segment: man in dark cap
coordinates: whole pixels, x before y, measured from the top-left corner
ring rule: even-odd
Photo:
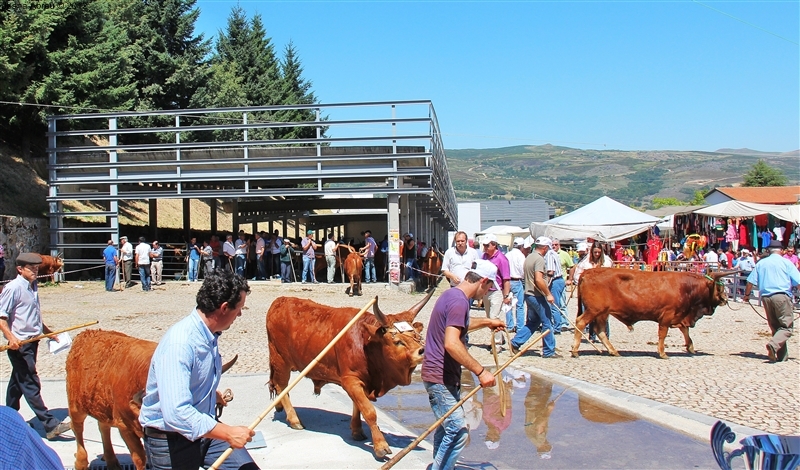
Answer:
[[[53,332],[42,321],[38,292],[37,274],[39,266],[42,262],[41,256],[34,253],[21,253],[16,260],[17,277],[8,284],[0,295],[0,330],[8,341],[8,355],[12,370],[7,389],[6,406],[16,410],[20,410],[20,400],[23,395],[29,406],[44,426],[47,439],[52,439],[71,428],[69,423],[61,422],[49,412],[41,397],[41,385],[36,368],[39,341],[22,344],[22,341],[44,334],[49,334]]]

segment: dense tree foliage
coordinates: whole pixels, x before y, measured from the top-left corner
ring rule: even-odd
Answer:
[[[282,104],[310,104],[316,102],[310,82],[304,78],[297,51],[291,43],[287,46],[283,60],[279,59],[259,15],[249,19],[239,6],[232,9],[225,29],[220,31],[215,45],[194,30],[199,13],[195,0],[62,0],[56,2],[42,2],[35,0],[0,0],[0,102],[0,131],[0,139],[21,150],[24,155],[40,154],[45,145],[45,117],[49,114],[87,113],[96,110],[148,110],[277,105]],[[250,113],[247,122],[303,121],[316,119],[313,111],[274,113]],[[299,137],[294,129],[253,129],[248,136],[249,140]],[[241,112],[217,118],[217,123],[242,122]],[[217,133],[212,138],[241,140],[244,135]],[[186,117],[182,125],[205,124]],[[153,125],[152,119],[142,119],[137,125]],[[22,106],[16,103],[30,103],[38,106]],[[305,132],[315,135],[313,127]]]
[[[743,186],[752,187],[785,186],[788,181],[786,176],[781,170],[774,168],[769,165],[763,159],[756,162],[744,176],[744,181]]]

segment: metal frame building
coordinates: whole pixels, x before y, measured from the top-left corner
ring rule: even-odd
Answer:
[[[271,221],[287,221],[316,230],[319,240],[324,232],[353,219],[385,222],[386,234],[413,232],[419,237],[445,239],[448,230],[457,228],[457,208],[435,111],[430,100],[377,102],[85,114],[48,116],[50,251],[64,254],[65,265],[96,264],[97,260],[81,258],[81,249],[97,249],[98,254],[106,243],[87,241],[85,234],[104,233],[117,244],[119,233],[119,201],[148,199],[150,228],[157,227],[156,199],[182,199],[184,203],[184,234],[189,235],[189,199],[207,200],[212,209],[222,204],[233,213],[233,230],[241,224]],[[273,131],[301,128],[312,129],[311,138],[293,139],[262,138]],[[296,122],[275,122],[274,117],[295,109],[314,114],[315,120]],[[64,201],[91,202],[105,209],[80,212],[64,211]],[[77,226],[68,219],[82,216],[106,218],[103,227]],[[216,233],[216,210],[211,210],[211,230]],[[311,212],[320,209],[330,209],[325,216]],[[368,198],[351,198],[357,194]]]

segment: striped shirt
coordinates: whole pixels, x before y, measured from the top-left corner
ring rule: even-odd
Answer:
[[[553,273],[552,278],[554,279],[563,276],[563,272],[561,268],[561,261],[559,255],[553,249],[549,249],[544,257],[546,266],[546,271],[552,271]]]
[[[6,319],[14,336],[21,340],[30,339],[43,333],[43,323],[42,323],[37,280],[32,284],[21,275],[17,275],[12,281],[7,284],[0,295],[0,318]]]
[[[195,309],[191,314],[171,327],[160,341],[151,361],[139,420],[142,426],[172,432],[177,432],[191,441],[196,441],[213,429],[216,424],[214,416],[216,397],[216,390],[220,381],[222,365],[218,347],[218,335],[211,332],[200,317],[200,313]]]

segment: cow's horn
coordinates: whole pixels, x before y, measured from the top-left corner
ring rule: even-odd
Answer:
[[[376,318],[382,326],[386,327],[390,326],[388,320],[384,313],[381,311],[378,305],[378,298],[376,295],[375,300],[373,307],[373,311]]]
[[[222,365],[222,373],[224,373],[230,369],[236,362],[238,358],[238,354],[228,362]]]
[[[711,276],[714,281],[719,281],[720,278],[727,276],[732,275],[740,271],[738,270],[730,270],[726,271],[719,271],[711,273]]]
[[[416,316],[427,303],[429,301],[436,289],[435,287],[431,287],[427,295],[419,302],[415,305],[409,310],[415,316],[411,318],[417,317]]]

